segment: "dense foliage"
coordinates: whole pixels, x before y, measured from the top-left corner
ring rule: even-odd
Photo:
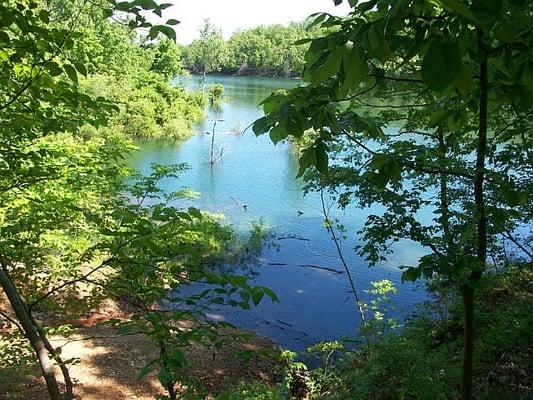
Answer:
[[[323,343],[315,347],[314,352],[322,361],[322,365],[318,368],[308,372],[308,393],[312,398],[332,400],[401,399],[456,399],[460,395],[457,382],[461,375],[462,305],[460,300],[437,282],[432,283],[434,298],[421,306],[400,332],[394,331],[374,336],[372,340],[351,351],[340,342]],[[477,336],[478,350],[475,355],[476,379],[474,395],[476,399],[526,399],[530,397],[532,368],[531,361],[531,334],[528,329],[531,325],[532,287],[531,265],[511,265],[502,270],[489,272],[482,279],[482,289],[476,294],[479,310],[475,318],[482,327]],[[225,400],[281,400],[287,398],[287,383],[292,378],[287,374],[283,383],[276,388],[259,383],[244,383],[230,392],[222,394],[216,399]]]
[[[316,30],[307,22],[291,23],[285,26],[279,25],[262,26],[233,33],[229,40],[225,41],[219,29],[212,25],[209,21],[206,21],[200,31],[200,37],[184,48],[183,57],[184,67],[195,73],[204,73],[217,72],[244,75],[287,76],[301,76],[306,46],[296,44],[300,39],[316,36]]]
[[[104,133],[119,133],[131,138],[182,138],[192,135],[192,125],[203,117],[203,110],[207,102],[201,93],[187,93],[181,85],[175,85],[171,80],[181,72],[181,55],[178,46],[168,38],[152,40],[148,37],[139,37],[137,33],[126,26],[113,21],[96,19],[93,13],[89,12],[82,15],[80,29],[83,35],[83,39],[75,43],[72,55],[87,65],[87,77],[79,79],[80,89],[91,96],[104,98],[118,105],[120,111],[113,116]],[[82,132],[86,136],[97,134],[87,126]]]
[[[190,125],[203,106],[203,98],[183,93],[183,88],[172,88],[168,79],[177,71],[177,65],[165,61],[177,54],[173,43],[158,37],[161,33],[173,40],[175,19],[164,25],[153,25],[146,20],[146,11],[160,14],[169,4],[159,5],[152,1],[115,2],[23,1],[0,2],[0,147],[2,151],[0,167],[0,255],[1,317],[12,329],[2,341],[2,368],[27,360],[29,353],[18,349],[31,347],[33,359],[38,362],[51,399],[73,399],[73,383],[69,374],[69,360],[64,360],[48,339],[47,331],[69,332],[69,326],[58,327],[97,306],[104,297],[131,302],[134,309],[129,320],[115,321],[121,332],[139,332],[150,338],[159,349],[159,356],[141,372],[155,371],[169,399],[177,399],[176,382],[184,376],[185,360],[182,349],[193,341],[212,346],[222,345],[214,325],[202,322],[203,313],[212,302],[246,308],[258,303],[265,295],[276,298],[267,288],[249,286],[244,277],[210,273],[209,264],[241,255],[242,248],[231,229],[221,226],[217,218],[193,208],[183,209],[176,205],[189,191],[162,192],[157,185],[163,179],[176,179],[186,165],[152,165],[152,174],[144,177],[125,167],[123,160],[134,148],[125,136],[159,136],[165,129],[174,136],[178,127]],[[181,296],[174,290],[190,281],[205,281],[212,285],[200,294]],[[148,28],[148,38],[138,37],[132,28]],[[59,385],[53,365],[60,366],[64,386]],[[178,321],[193,321],[189,329],[177,329]],[[159,305],[166,299],[169,306],[162,310]]]
[[[403,280],[438,277],[460,292],[464,303],[464,342],[462,399],[472,398],[474,346],[474,294],[489,266],[501,264],[503,238],[511,240],[521,256],[530,259],[529,238],[518,235],[521,227],[531,225],[532,195],[531,63],[533,59],[531,23],[533,10],[528,2],[512,1],[487,2],[467,1],[374,1],[360,3],[350,0],[354,12],[344,18],[321,14],[316,21],[331,31],[311,41],[306,57],[303,78],[308,84],[286,92],[274,93],[262,103],[266,116],[255,122],[254,131],[259,134],[268,132],[274,144],[290,136],[299,139],[312,132],[315,140],[309,141],[300,158],[300,176],[313,166],[320,173],[308,175],[310,190],[329,191],[343,208],[353,202],[364,208],[378,203],[384,210],[381,215],[371,214],[361,232],[364,243],[356,250],[372,264],[384,260],[397,242],[412,240],[427,248],[427,252],[416,265],[404,266]]]

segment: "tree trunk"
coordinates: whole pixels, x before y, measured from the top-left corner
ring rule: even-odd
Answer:
[[[36,322],[30,312],[30,317],[40,336],[49,354],[53,357],[60,369],[62,373],[65,385],[65,396],[66,400],[73,400],[73,383],[67,366],[64,362],[60,355],[57,351],[52,345],[46,336],[45,332]]]
[[[44,379],[45,379],[49,395],[51,400],[62,400],[63,398],[56,379],[54,371],[53,363],[49,356],[46,346],[32,320],[25,304],[5,269],[2,265],[0,268],[0,284],[4,291],[18,320],[24,331],[26,337],[29,341],[37,356]]]
[[[443,239],[447,249],[448,255],[452,250],[453,243],[450,231],[450,215],[448,199],[448,176],[444,173],[439,174],[440,186],[440,197],[441,221],[443,232]],[[444,171],[446,170],[446,158],[447,148],[443,130],[440,125],[437,132],[438,136],[438,155],[440,168]]]
[[[484,198],[485,164],[487,141],[488,97],[487,55],[481,30],[478,28],[477,34],[480,57],[479,75],[480,79],[479,118],[479,126],[476,155],[476,167],[474,185],[474,198],[477,217],[476,238],[476,252],[477,264],[470,275],[470,283],[479,280],[486,265],[487,249],[487,222]],[[464,345],[462,387],[462,400],[472,400],[474,336],[474,289],[468,283],[461,288],[463,298],[464,320]]]
[[[215,118],[212,129],[211,143],[210,158],[210,163],[212,166],[215,162],[216,161],[215,156],[214,150],[215,150],[214,146],[215,138],[216,126],[218,118],[218,112],[215,113]]]

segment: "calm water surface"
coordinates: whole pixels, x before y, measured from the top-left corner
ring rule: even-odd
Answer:
[[[318,341],[337,339],[346,335],[355,338],[360,321],[356,311],[346,274],[308,267],[314,265],[342,271],[342,267],[329,234],[324,227],[319,194],[303,196],[301,180],[295,180],[299,162],[284,142],[274,146],[267,136],[256,137],[250,130],[243,134],[235,134],[263,115],[259,102],[274,90],[290,88],[298,84],[296,80],[245,77],[208,76],[205,84],[220,83],[225,87],[225,100],[218,115],[215,140],[218,155],[223,150],[223,158],[211,167],[209,162],[211,131],[215,115],[209,110],[206,120],[195,128],[198,134],[184,142],[154,141],[141,143],[139,152],[132,157],[131,165],[148,174],[151,162],[166,163],[187,162],[192,168],[183,174],[178,184],[174,181],[163,182],[164,189],[174,191],[182,187],[189,187],[201,194],[194,202],[195,207],[225,214],[225,221],[240,231],[249,231],[252,221],[260,219],[273,230],[277,245],[264,248],[257,263],[245,269],[251,278],[251,283],[267,286],[275,291],[281,302],[273,303],[267,299],[250,311],[221,308],[213,309],[210,317],[216,320],[224,320],[276,340],[285,348],[300,351]],[[359,242],[356,233],[361,227],[367,215],[380,210],[360,210],[352,208],[344,211],[332,209],[330,217],[338,217],[347,229],[348,236],[341,244],[359,292],[369,288],[372,280],[389,279],[397,285],[399,293],[392,297],[400,315],[406,316],[414,305],[426,298],[424,290],[409,284],[401,284],[399,265],[413,263],[423,254],[420,248],[410,243],[400,243],[386,263],[370,268],[352,249]],[[188,89],[200,88],[200,78],[192,76],[183,82]],[[364,300],[369,297],[362,293]]]

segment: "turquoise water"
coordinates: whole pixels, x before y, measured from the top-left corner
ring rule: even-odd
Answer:
[[[302,181],[296,179],[298,161],[284,142],[274,146],[266,136],[257,137],[249,130],[242,134],[243,129],[263,114],[258,103],[272,91],[295,86],[299,81],[287,79],[215,76],[207,76],[205,84],[220,83],[225,87],[225,100],[217,117],[212,111],[208,111],[206,120],[194,128],[198,134],[182,143],[167,141],[141,142],[139,151],[130,160],[132,165],[144,172],[149,172],[151,162],[166,163],[187,162],[192,168],[184,173],[177,188],[174,181],[163,182],[164,189],[171,191],[187,186],[201,194],[193,203],[197,208],[225,214],[225,221],[241,231],[249,231],[252,221],[260,219],[274,231],[275,246],[265,247],[254,264],[243,270],[250,275],[251,283],[268,286],[276,292],[281,302],[275,303],[266,300],[250,311],[221,308],[213,309],[210,319],[224,320],[278,341],[283,347],[299,351],[318,341],[338,339],[343,336],[355,337],[360,323],[346,274],[307,266],[312,265],[343,272],[343,268],[329,234],[324,227],[320,198],[315,192],[304,197],[302,190]],[[399,265],[413,263],[422,255],[422,249],[406,241],[397,245],[394,253],[387,262],[371,268],[354,253],[353,248],[358,242],[357,232],[368,215],[379,209],[361,210],[352,208],[342,211],[332,208],[330,217],[339,218],[348,231],[347,238],[342,241],[342,247],[358,289],[364,299],[369,299],[362,291],[369,288],[371,280],[390,279],[397,285],[400,293],[392,296],[399,315],[407,315],[414,304],[427,298],[424,289],[408,284],[401,285]],[[210,134],[215,117],[218,118],[215,137],[216,154],[224,156],[212,166],[209,162],[211,139]],[[200,78],[192,76],[182,81],[188,89],[200,88]]]

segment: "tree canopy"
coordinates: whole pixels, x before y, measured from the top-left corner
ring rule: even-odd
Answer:
[[[170,5],[150,1],[116,2],[24,1],[6,1],[0,4],[0,126],[0,146],[2,153],[0,171],[0,285],[11,307],[12,315],[1,313],[29,343],[40,366],[51,400],[73,399],[73,383],[69,374],[68,363],[48,339],[46,323],[35,316],[36,309],[53,311],[55,317],[67,323],[106,297],[135,299],[136,311],[129,321],[114,321],[123,332],[139,332],[149,337],[160,350],[160,356],[140,371],[142,375],[157,369],[160,383],[171,399],[177,399],[176,384],[186,364],[182,349],[193,341],[220,347],[217,329],[207,322],[195,326],[186,334],[177,334],[176,322],[188,320],[197,323],[211,302],[226,303],[232,294],[241,296],[241,301],[231,300],[230,305],[247,309],[266,295],[275,300],[275,295],[266,288],[249,286],[245,277],[210,273],[206,266],[223,256],[244,254],[231,228],[221,226],[217,218],[194,208],[185,209],[169,204],[187,195],[183,190],[164,194],[158,184],[163,179],[176,179],[186,165],[152,165],[152,175],[143,176],[125,167],[124,158],[135,148],[126,136],[150,136],[149,129],[176,129],[172,122],[189,127],[204,107],[203,96],[186,94],[183,88],[171,86],[169,79],[178,69],[172,19],[164,25],[153,25],[146,20],[146,12],[160,13]],[[214,286],[200,294],[182,297],[170,294],[179,286],[191,281],[204,280]],[[158,303],[166,297],[175,308],[161,310]],[[64,386],[59,386],[53,365],[60,366]],[[147,28],[149,37],[138,37],[135,28]],[[17,345],[8,351],[18,352]]]
[[[364,207],[376,203],[386,207],[383,215],[371,215],[362,231],[365,244],[358,251],[374,264],[390,251],[391,243],[404,239],[414,240],[429,249],[416,266],[405,266],[404,280],[441,276],[461,291],[464,304],[464,355],[462,398],[472,398],[472,379],[474,291],[482,274],[488,267],[488,256],[497,257],[502,235],[515,235],[516,228],[531,223],[531,118],[531,5],[526,2],[399,1],[395,2],[374,0],[362,3],[350,2],[353,12],[346,18],[322,14],[316,16],[315,23],[332,30],[326,35],[313,39],[305,56],[303,78],[307,84],[290,91],[274,93],[262,103],[266,116],[254,122],[254,131],[259,134],[268,132],[275,143],[290,136],[299,139],[312,131],[313,139],[300,156],[300,176],[313,166],[321,174],[312,181],[311,189],[330,188],[342,206],[354,201]],[[429,208],[436,217],[430,221],[420,219],[419,209]]]

